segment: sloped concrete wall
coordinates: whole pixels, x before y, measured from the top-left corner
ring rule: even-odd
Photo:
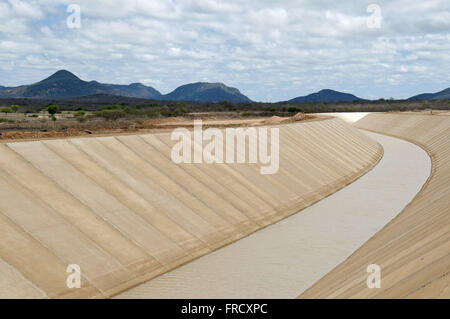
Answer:
[[[373,167],[383,155],[381,146],[339,119],[280,125],[280,170],[275,175],[260,175],[258,164],[176,164],[171,161],[171,148],[174,143],[168,134],[160,134],[54,140],[0,144],[0,297],[84,297],[109,297],[248,235],[299,211],[350,183]],[[68,289],[66,283],[66,267],[71,263],[81,266],[82,289]]]
[[[432,159],[432,172],[429,179],[415,199],[390,223],[372,238],[353,255],[300,296],[302,298],[450,298],[450,282],[449,278],[450,264],[450,116],[415,115],[409,114],[370,114],[356,123],[357,127],[404,139],[417,144],[426,150]],[[367,274],[365,270],[369,264],[378,264],[381,268],[381,289],[368,289],[366,284]]]

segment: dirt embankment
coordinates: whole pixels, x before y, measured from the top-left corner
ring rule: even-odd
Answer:
[[[87,127],[48,130],[42,131],[22,131],[12,131],[2,132],[0,127],[0,142],[9,142],[25,140],[34,140],[90,136],[97,136],[120,135],[143,133],[164,132],[172,130],[179,127],[191,128],[194,126],[194,118],[173,117],[172,118],[156,119],[146,120],[131,124],[127,122],[122,123],[118,122],[106,126],[101,123]],[[253,126],[276,125],[318,119],[318,117],[301,113],[298,113],[291,117],[282,117],[274,116],[270,118],[265,117],[251,118],[234,118],[203,115],[195,119],[202,120],[202,124],[204,128],[248,127]]]

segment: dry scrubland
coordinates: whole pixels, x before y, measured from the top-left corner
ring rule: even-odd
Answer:
[[[257,164],[175,165],[170,159],[172,141],[167,133],[108,137],[82,138],[0,144],[0,297],[108,297],[152,278],[239,239],[295,213],[352,182],[372,168],[382,157],[382,146],[339,119],[321,120],[280,125],[280,171],[274,175],[261,175]],[[84,281],[81,289],[71,290],[66,287],[67,264],[80,264]]]
[[[139,116],[106,120],[88,116],[83,119],[83,121],[79,121],[71,114],[65,113],[56,115],[57,121],[51,121],[46,114],[38,114],[42,118],[33,117],[29,117],[22,122],[18,121],[13,123],[4,122],[8,120],[24,118],[24,114],[13,113],[4,118],[0,117],[0,141],[7,142],[22,140],[35,140],[90,136],[110,136],[128,134],[137,134],[161,132],[167,132],[179,127],[193,128],[193,120],[203,120],[204,127],[216,127],[220,128],[229,127],[240,127],[285,124],[300,121],[306,121],[315,120],[318,116],[300,113],[294,115],[289,114],[282,117],[276,116],[267,117],[257,116],[243,116],[236,113],[216,113],[211,112],[207,113],[186,114],[185,116],[165,117],[150,119],[144,116]],[[321,115],[322,118],[326,116]]]
[[[396,218],[345,261],[299,297],[304,298],[450,298],[450,126],[450,116],[443,114],[434,116],[403,114],[370,114],[356,123],[357,127],[401,138],[417,144],[428,152],[432,160],[432,173],[427,183],[416,197]],[[382,289],[367,289],[366,278],[365,270],[368,264],[380,264],[382,271]]]

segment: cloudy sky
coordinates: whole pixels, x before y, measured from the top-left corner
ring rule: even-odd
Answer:
[[[278,0],[97,0],[41,1],[0,0],[0,85],[11,86],[39,81],[59,69],[70,70],[82,79],[121,84],[141,82],[166,94],[180,85],[197,81],[220,82],[236,87],[255,101],[280,101],[328,88],[353,93],[364,98],[405,98],[418,93],[439,91],[450,86],[450,0]],[[69,4],[77,4],[81,10],[81,28],[73,28],[77,21],[68,9]]]

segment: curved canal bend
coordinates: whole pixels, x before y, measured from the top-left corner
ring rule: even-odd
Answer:
[[[426,152],[414,144],[395,138],[373,133],[364,132],[384,146],[384,157],[374,169],[352,184],[315,204],[292,216],[219,250],[198,259],[172,271],[120,294],[117,298],[295,298],[348,257],[404,209],[419,191],[430,175],[431,161]],[[362,276],[367,276],[366,269],[361,269]]]

